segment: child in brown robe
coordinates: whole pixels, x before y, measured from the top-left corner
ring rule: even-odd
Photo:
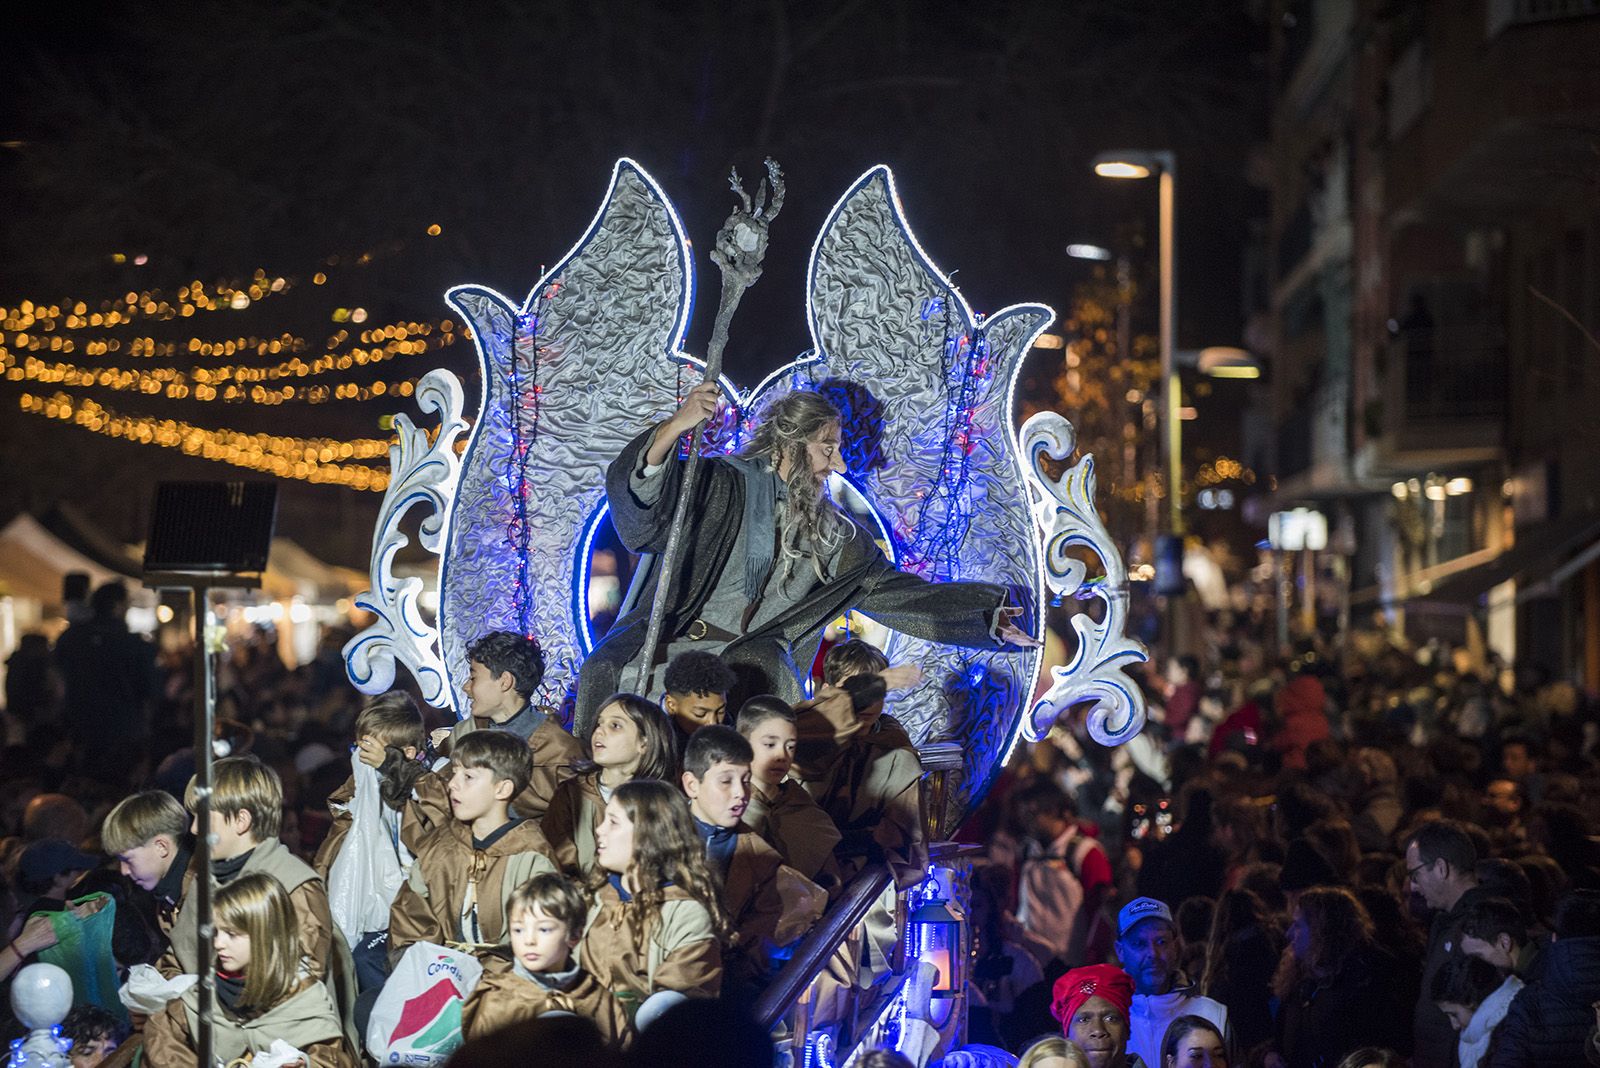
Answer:
[[[775,848],[791,868],[832,892],[839,888],[838,867],[832,853],[842,836],[830,817],[811,797],[799,781],[790,778],[797,738],[793,709],[774,695],[759,695],[746,701],[738,713],[737,729],[753,749],[751,796],[742,821]]]
[[[575,955],[587,919],[588,901],[581,888],[561,875],[545,873],[533,877],[515,891],[508,904],[510,920],[510,963],[487,969],[462,1008],[462,1030],[468,1039],[490,1034],[514,1023],[553,1012],[564,1012],[591,1018],[608,1044],[620,1040],[625,1025],[616,1000],[582,965]]]
[[[727,913],[721,902],[685,798],[670,785],[651,779],[620,784],[607,804],[605,817],[597,836],[595,867],[588,884],[594,896],[579,958],[602,986],[609,988],[628,1027],[627,1041],[640,1006],[654,995],[666,991],[692,997],[717,997],[722,985],[722,947],[731,934]]]

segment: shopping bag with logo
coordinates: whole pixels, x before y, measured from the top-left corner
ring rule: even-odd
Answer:
[[[368,1051],[380,1064],[423,1067],[442,1066],[461,1043],[461,1007],[482,975],[482,967],[472,955],[423,941],[409,946],[386,982],[372,1010],[366,1034]]]

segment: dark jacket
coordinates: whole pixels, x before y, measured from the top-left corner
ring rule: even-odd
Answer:
[[[1534,1065],[1544,1068],[1587,1065],[1585,1046],[1596,1022],[1592,1003],[1600,999],[1600,937],[1558,939],[1540,956],[1528,985],[1519,993],[1496,1033],[1490,1068],[1523,1068]]]
[[[1332,1068],[1351,1052],[1369,1045],[1393,1049],[1404,1048],[1407,1028],[1404,1011],[1397,1011],[1395,1003],[1399,966],[1391,955],[1379,948],[1370,954],[1353,953],[1332,976],[1322,980],[1305,980],[1279,1005],[1277,1047],[1289,1068]]]
[[[1450,958],[1461,955],[1461,922],[1473,904],[1489,895],[1478,887],[1464,893],[1452,909],[1435,913],[1431,923],[1427,949],[1421,977],[1420,995],[1416,1000],[1413,1021],[1414,1046],[1412,1068],[1454,1068],[1459,1036],[1448,1019],[1429,995],[1435,975]]]

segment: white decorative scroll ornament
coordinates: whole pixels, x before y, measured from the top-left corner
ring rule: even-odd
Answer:
[[[358,690],[369,695],[384,692],[394,684],[396,661],[407,667],[419,685],[424,701],[440,707],[449,703],[448,680],[439,650],[437,629],[424,620],[418,602],[424,583],[417,577],[397,579],[392,572],[395,556],[409,541],[400,524],[413,505],[424,504],[432,511],[419,524],[419,543],[434,555],[440,553],[461,469],[454,442],[469,426],[462,416],[463,388],[457,376],[441,367],[422,376],[415,391],[419,408],[439,415],[437,434],[429,441],[429,433],[401,413],[393,418],[398,441],[390,448],[391,477],[374,534],[370,566],[371,589],[356,597],[356,605],[378,616],[375,622],[351,639],[343,649],[348,675]]]
[[[1076,704],[1093,701],[1086,725],[1092,737],[1107,747],[1125,743],[1141,731],[1147,718],[1143,693],[1124,672],[1128,665],[1149,659],[1143,644],[1124,635],[1128,604],[1127,577],[1124,563],[1095,506],[1094,458],[1089,454],[1054,479],[1043,469],[1043,458],[1064,462],[1075,450],[1075,432],[1069,421],[1055,412],[1040,412],[1023,424],[1020,441],[1028,459],[1028,483],[1036,523],[1043,540],[1046,581],[1054,597],[1099,598],[1105,607],[1099,621],[1084,612],[1071,618],[1079,648],[1068,666],[1052,668],[1052,685],[1030,708],[1023,725],[1024,735],[1034,742],[1045,738],[1060,715]],[[1068,553],[1073,548],[1089,549],[1105,567],[1105,578],[1088,582],[1086,565]]]

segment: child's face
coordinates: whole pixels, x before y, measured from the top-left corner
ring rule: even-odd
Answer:
[[[703,822],[729,829],[738,825],[750,799],[752,774],[750,765],[720,761],[710,767],[702,779],[695,779],[691,773],[685,772],[683,776],[683,786],[690,799],[692,813]]]
[[[511,920],[509,940],[514,956],[526,970],[535,974],[564,971],[567,966],[571,951],[577,945],[578,939],[565,923],[551,917],[537,906],[518,912]]]
[[[1474,1007],[1452,1002],[1436,1002],[1437,1006],[1449,1019],[1455,1030],[1461,1031],[1468,1025],[1475,1011]]]
[[[601,767],[625,770],[631,772],[637,769],[644,752],[643,738],[637,726],[615,703],[602,709],[597,719],[596,726],[590,740],[593,761]]]
[[[521,704],[520,696],[515,693],[514,680],[509,671],[495,675],[482,663],[472,660],[466,690],[472,715],[481,718],[491,718],[495,712],[512,710]]]
[[[677,694],[665,694],[663,706],[681,733],[690,735],[702,726],[722,723],[726,709],[726,695],[697,693]]]
[[[74,1040],[69,1056],[72,1068],[95,1068],[115,1050],[115,1044],[109,1036],[100,1038]]]
[[[226,816],[213,808],[209,818],[210,833],[214,841],[212,856],[214,860],[229,860],[251,850],[258,844],[251,830],[252,819],[249,813],[243,810]],[[197,835],[201,833],[196,816],[191,816],[191,832]]]
[[[217,964],[220,971],[235,975],[244,973],[250,964],[251,956],[251,941],[248,934],[219,925],[214,936],[214,945],[217,957]]]
[[[120,871],[142,889],[151,892],[166,874],[176,854],[176,849],[170,839],[163,835],[135,846],[117,856]]]
[[[488,768],[465,768],[453,762],[448,791],[453,816],[459,821],[470,822],[477,820],[490,813],[499,801],[508,801],[512,783],[508,780],[495,780],[492,770]]]
[[[596,861],[605,870],[618,874],[625,874],[633,862],[634,846],[634,825],[621,805],[614,799],[608,803],[600,826],[596,834]]]
[[[791,767],[796,746],[797,734],[795,724],[775,716],[758,724],[748,737],[754,751],[754,761],[751,769],[755,781],[774,788],[782,782]]]

